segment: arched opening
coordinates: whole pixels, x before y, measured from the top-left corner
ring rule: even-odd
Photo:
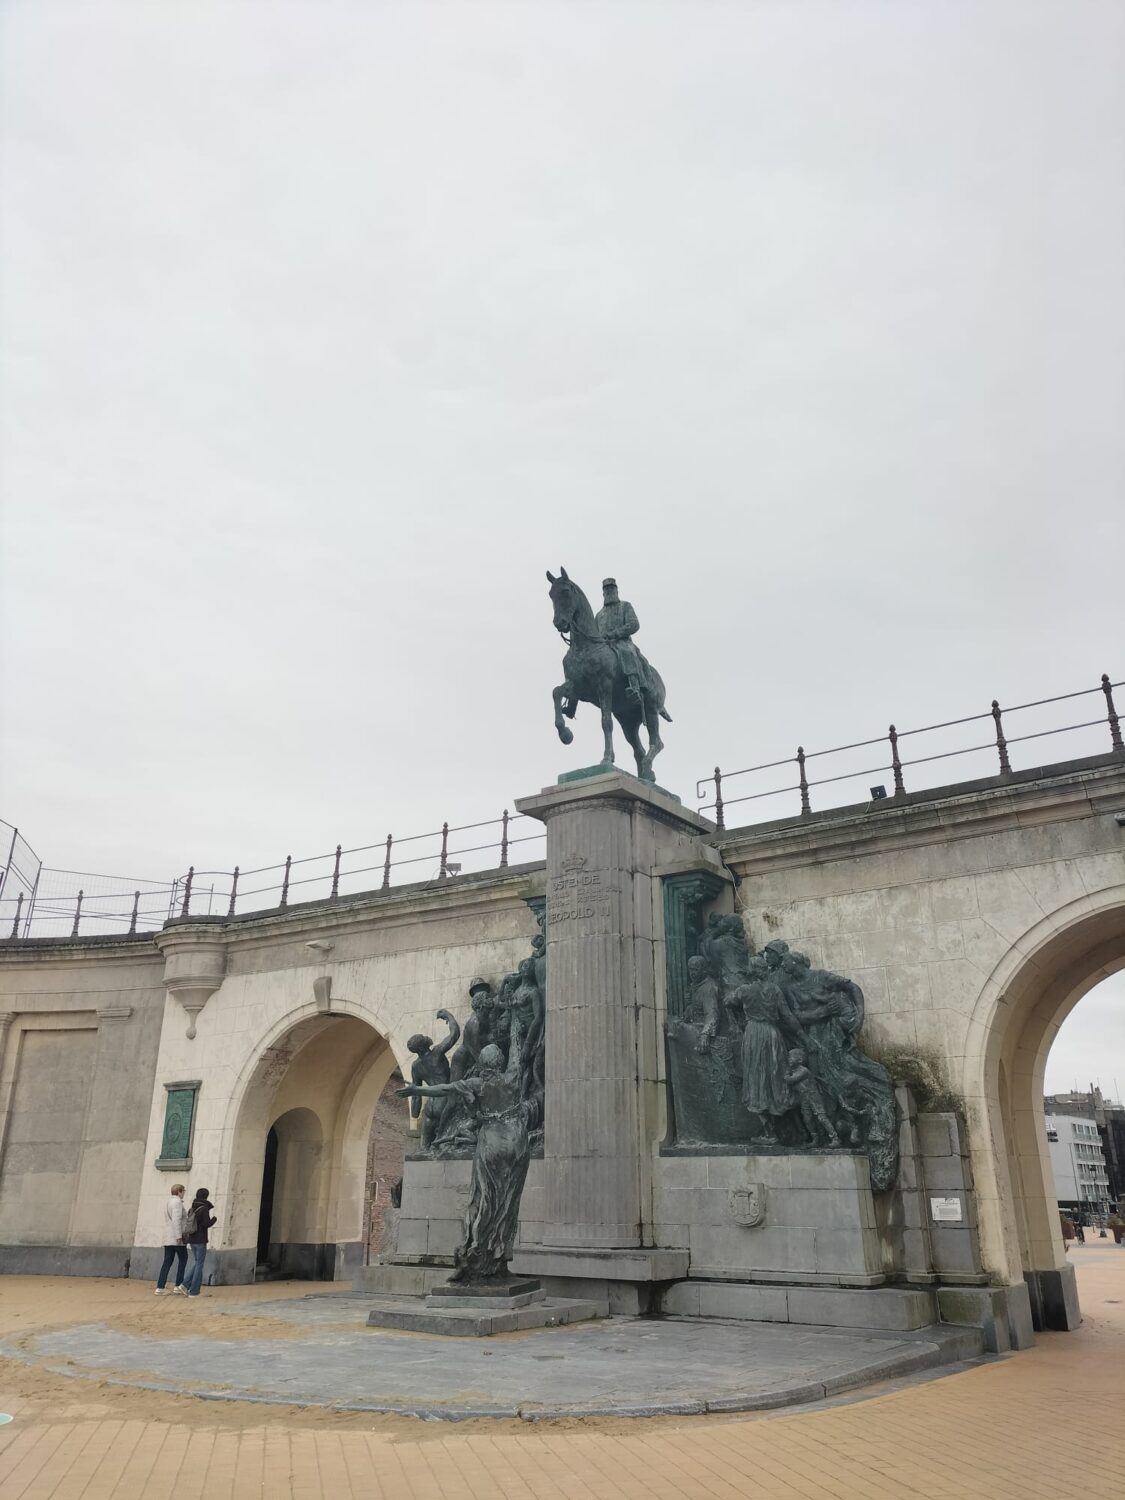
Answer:
[[[232,1152],[227,1197],[230,1208],[230,1248],[245,1280],[257,1274],[316,1279],[344,1279],[366,1260],[365,1230],[369,1143],[376,1107],[397,1064],[387,1040],[368,1023],[352,1015],[315,1014],[295,1022],[263,1048],[248,1071],[232,1109]]]
[[[261,1266],[262,1224],[270,1154],[270,1136],[276,1142],[270,1197],[270,1222],[265,1261],[269,1273],[285,1277],[303,1277],[309,1279],[332,1279],[334,1268],[326,1263],[328,1244],[322,1233],[323,1218],[322,1207],[325,1148],[323,1130],[319,1116],[308,1108],[295,1107],[278,1116],[267,1134],[266,1160],[263,1172],[263,1209],[259,1217],[259,1262]]]
[[[278,1143],[277,1132],[272,1126],[267,1134],[259,1216],[256,1274],[260,1277],[271,1272],[270,1257],[270,1248],[272,1240],[272,1221],[276,1174]]]
[[[1093,1229],[1095,1238],[1108,1235],[1111,1219],[1119,1225],[1118,1205],[1125,1206],[1125,1107],[1122,1103],[1121,1081],[1125,1076],[1125,974],[1125,969],[1095,985],[1061,1026],[1048,1054],[1045,1081],[1044,1116],[1058,1210],[1077,1228],[1078,1243],[1085,1243],[1084,1229]]]
[[[1071,1328],[1080,1320],[1073,1271],[1066,1262],[1043,1112],[1046,1059],[1062,1024],[1081,999],[1097,984],[1125,967],[1125,890],[1119,889],[1076,901],[1047,917],[1031,931],[1018,937],[984,988],[974,1021],[976,1050],[966,1059],[965,1096],[975,1143],[974,1161],[984,1260],[995,1280],[1028,1282],[1036,1327]]]

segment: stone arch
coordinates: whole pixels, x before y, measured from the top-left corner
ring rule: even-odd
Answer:
[[[363,1258],[362,1227],[368,1137],[376,1102],[399,1062],[386,1036],[366,1017],[352,1010],[324,1014],[311,1005],[298,1008],[277,1022],[261,1040],[233,1086],[224,1124],[229,1150],[225,1183],[220,1186],[227,1208],[228,1279],[253,1279],[267,1137],[271,1127],[278,1133],[278,1159],[271,1233],[271,1262],[280,1272],[328,1279],[348,1274]]]
[[[1125,885],[1117,885],[1062,906],[1014,940],[981,989],[970,1024],[961,1082],[972,1140],[983,1262],[998,1281],[1028,1281],[1038,1324],[1048,1327],[1073,1327],[1078,1316],[1072,1276],[1065,1260],[1043,1118],[1043,1086],[1047,1056],[1060,1026],[1084,995],[1104,978],[1125,967]]]

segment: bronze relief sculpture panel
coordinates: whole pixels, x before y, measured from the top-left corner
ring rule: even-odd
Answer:
[[[868,1157],[873,1190],[882,1192],[893,1186],[898,1166],[897,1118],[893,1084],[885,1069],[862,1050],[858,1040],[864,1017],[864,996],[859,986],[843,976],[811,966],[809,958],[779,939],[752,953],[740,916],[712,913],[700,935],[697,952],[687,960],[686,1000],[679,1015],[670,1015],[666,1026],[676,1146],[745,1146],[747,1150],[814,1152],[843,1150],[863,1152]]]

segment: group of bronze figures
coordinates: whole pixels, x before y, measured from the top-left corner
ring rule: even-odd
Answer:
[[[473,1167],[462,1242],[456,1253],[456,1269],[450,1280],[475,1283],[503,1280],[516,1231],[520,1201],[532,1150],[542,1146],[545,1066],[544,1035],[546,980],[546,945],[540,916],[540,930],[532,940],[532,954],[502,980],[497,992],[483,979],[473,979],[469,990],[471,1013],[462,1029],[447,1010],[437,1012],[449,1028],[446,1038],[436,1046],[428,1035],[413,1035],[406,1045],[415,1054],[411,1084],[397,1092],[410,1098],[413,1117],[422,1114],[422,1150],[433,1157],[473,1155]]]
[[[857,984],[831,971],[813,968],[808,957],[778,939],[752,954],[740,916],[712,914],[700,939],[698,953],[688,960],[691,1004],[688,1013],[667,1023],[676,1143],[790,1150],[862,1150],[869,1158],[872,1187],[878,1192],[892,1187],[897,1173],[898,1137],[894,1089],[886,1069],[860,1049],[857,1038],[864,1019],[864,995]]]

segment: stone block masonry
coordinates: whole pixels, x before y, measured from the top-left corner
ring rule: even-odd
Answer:
[[[155,1082],[156,1061],[164,1006],[161,960],[149,940],[135,939],[114,943],[15,943],[0,950],[0,1272],[118,1276],[128,1273]]]
[[[658,1244],[683,1246],[690,1251],[690,1276],[705,1278],[767,1280],[866,1287],[881,1284],[884,1274],[866,1156],[848,1153],[813,1155],[754,1155],[732,1152],[725,1154],[659,1156],[654,1166],[654,1221]],[[745,1223],[738,1211],[738,1195],[751,1188],[762,1219],[757,1223]]]
[[[614,1249],[642,1246],[651,1227],[650,1160],[659,1125],[662,1042],[656,1004],[654,892],[657,846],[706,832],[707,824],[666,793],[617,771],[556,787],[517,802],[519,810],[547,825],[547,1057],[544,1246]]]

